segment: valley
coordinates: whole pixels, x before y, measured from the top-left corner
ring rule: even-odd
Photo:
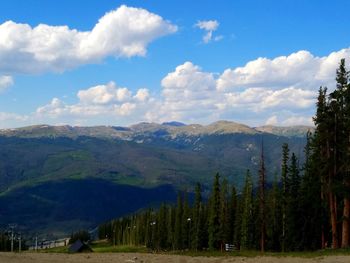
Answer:
[[[257,175],[259,155],[262,141],[266,150],[267,179],[271,182],[280,168],[281,149],[282,143],[288,143],[292,151],[302,158],[306,132],[311,127],[269,127],[253,128],[233,122],[221,121],[206,126],[177,123],[154,124],[142,123],[128,127],[109,127],[105,126],[93,127],[52,126],[42,125],[0,131],[0,221],[3,228],[8,224],[14,222],[20,226],[21,231],[51,237],[62,237],[77,229],[93,228],[103,221],[135,212],[145,207],[158,206],[163,202],[174,203],[178,190],[193,192],[195,183],[200,182],[203,186],[204,194],[209,189],[216,171],[240,188],[242,186],[246,169],[250,169],[255,179]]]

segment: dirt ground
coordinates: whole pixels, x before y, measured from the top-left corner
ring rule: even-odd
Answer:
[[[327,263],[350,263],[350,256],[330,256],[314,258],[281,257],[254,257],[250,258],[242,257],[222,257],[218,258],[212,257],[195,257],[172,255],[146,254],[132,253],[99,253],[77,254],[33,253],[0,253],[0,263],[63,263],[61,262],[70,263],[78,263],[82,262],[93,263],[142,263],[158,263],[162,262],[169,263],[227,263],[231,262],[258,263],[312,263],[316,262]]]

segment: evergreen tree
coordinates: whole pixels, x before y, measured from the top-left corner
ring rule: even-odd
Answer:
[[[222,181],[221,185],[220,198],[221,203],[220,214],[220,240],[221,240],[223,244],[228,243],[230,239],[230,235],[229,208],[229,186],[228,182],[226,178],[225,177]]]
[[[334,97],[337,101],[338,106],[339,110],[338,116],[338,146],[337,144],[339,159],[338,172],[343,184],[342,186],[343,206],[342,229],[342,240],[341,247],[345,248],[349,247],[349,228],[350,206],[350,167],[349,163],[350,151],[350,126],[348,126],[350,123],[350,100],[349,73],[346,69],[345,64],[345,59],[342,59],[336,73],[336,77],[337,87],[333,93],[329,94]]]
[[[228,222],[229,226],[228,237],[229,235],[228,243],[232,244],[234,243],[235,229],[235,224],[237,212],[237,194],[236,189],[234,185],[232,185],[231,188],[230,200],[229,204],[228,215]]]
[[[284,252],[286,248],[286,210],[288,195],[288,167],[289,153],[289,149],[288,144],[284,143],[282,146],[282,164],[281,168],[282,174],[281,172],[282,188],[282,238],[281,236],[282,242],[282,251]]]
[[[242,198],[242,192],[241,194],[237,196],[237,202],[235,214],[234,228],[233,243],[237,249],[241,250],[241,240],[242,232],[241,234],[242,220],[243,205]]]
[[[166,249],[167,247],[167,232],[165,231],[167,228],[167,208],[164,203],[160,208],[157,214],[156,226],[157,232],[157,238],[156,245],[158,249]]]
[[[210,250],[219,249],[221,245],[220,228],[220,210],[221,206],[220,193],[220,177],[218,173],[217,173],[214,180],[212,191],[209,204],[209,219],[208,230],[209,238],[208,242],[209,248]]]
[[[288,177],[289,186],[288,187],[288,196],[286,204],[286,241],[288,250],[294,250],[298,249],[298,245],[300,244],[300,234],[301,236],[300,229],[301,225],[300,221],[301,217],[299,205],[300,203],[299,193],[300,187],[300,177],[299,170],[297,162],[298,162],[296,157],[294,153],[292,153]]]
[[[196,250],[201,249],[202,239],[202,231],[204,230],[200,229],[203,227],[201,223],[201,219],[203,211],[202,210],[202,205],[203,207],[202,201],[201,186],[198,182],[196,185],[195,192],[195,201],[193,209],[193,220],[192,234],[193,232],[192,247]]]
[[[252,228],[253,222],[252,224],[253,217],[252,219],[253,209],[253,186],[250,172],[248,169],[246,175],[245,184],[243,190],[242,201],[241,199],[242,204],[241,225],[240,230],[241,236],[240,241],[240,245],[242,249],[247,249],[251,248],[252,242]]]
[[[265,203],[265,180],[266,175],[264,157],[264,149],[262,144],[261,155],[260,165],[259,174],[259,211],[260,239],[260,246],[261,252],[265,252],[266,231],[266,219],[265,214],[266,216]]]
[[[315,250],[320,248],[324,248],[324,228],[325,223],[324,221],[326,214],[323,208],[323,199],[321,181],[319,174],[319,162],[318,157],[313,152],[313,144],[311,135],[308,131],[307,138],[307,142],[305,148],[305,162],[303,168],[304,175],[301,180],[300,195],[300,204],[301,226],[300,230],[301,236],[300,245],[300,249],[311,250]]]
[[[191,238],[190,234],[192,226],[192,216],[190,212],[190,210],[188,202],[187,193],[185,193],[184,196],[183,208],[182,221],[182,231],[181,229],[182,237],[182,242],[183,248],[190,248]]]
[[[269,218],[269,223],[267,226],[267,235],[269,238],[267,244],[268,249],[275,251],[281,251],[281,246],[280,237],[282,230],[282,224],[281,226],[282,218],[282,205],[281,201],[282,199],[281,194],[281,190],[278,184],[277,172],[276,172],[272,188],[268,193],[267,210],[267,218]]]
[[[183,208],[183,204],[181,196],[181,194],[179,191],[177,199],[176,213],[175,220],[174,239],[174,249],[177,250],[181,249],[183,248],[182,235],[182,226]]]

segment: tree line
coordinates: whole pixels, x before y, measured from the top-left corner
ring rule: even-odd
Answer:
[[[11,241],[7,233],[3,232],[0,232],[0,251],[10,251],[11,249]]]
[[[190,204],[186,193],[179,193],[176,206],[163,204],[157,211],[152,209],[105,223],[99,226],[99,238],[108,238],[116,245],[144,245],[150,248],[160,250],[174,250],[191,249],[196,250],[209,249],[213,250],[222,249],[225,243],[233,244],[237,249],[256,249],[274,251],[291,251],[323,249],[327,247],[338,248],[349,248],[350,186],[350,88],[349,73],[345,66],[345,59],[342,59],[336,72],[336,88],[329,94],[326,87],[319,87],[316,113],[314,118],[315,132],[307,134],[304,160],[302,166],[294,153],[290,153],[288,145],[284,144],[281,150],[281,173],[276,175],[272,185],[267,186],[263,146],[261,150],[260,165],[257,183],[254,187],[251,173],[247,169],[243,190],[238,193],[236,188],[225,179],[216,174],[208,200],[203,199],[200,183],[196,185],[194,202]]]

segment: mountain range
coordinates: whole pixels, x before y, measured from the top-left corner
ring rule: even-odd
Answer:
[[[302,160],[306,133],[313,130],[313,127],[301,126],[285,127],[265,126],[253,128],[239,123],[224,121],[219,121],[208,125],[191,124],[187,125],[179,122],[155,123],[141,123],[127,127],[109,126],[82,127],[38,125],[14,129],[0,129],[0,221],[4,229],[8,223],[17,223],[24,232],[46,235],[60,236],[81,228],[91,228],[105,220],[164,202],[174,202],[177,190],[192,191],[195,182],[203,183],[204,195],[211,185],[213,176],[217,171],[240,189],[247,168],[256,178],[263,141],[269,181],[279,172],[282,143],[288,143],[291,150]]]

